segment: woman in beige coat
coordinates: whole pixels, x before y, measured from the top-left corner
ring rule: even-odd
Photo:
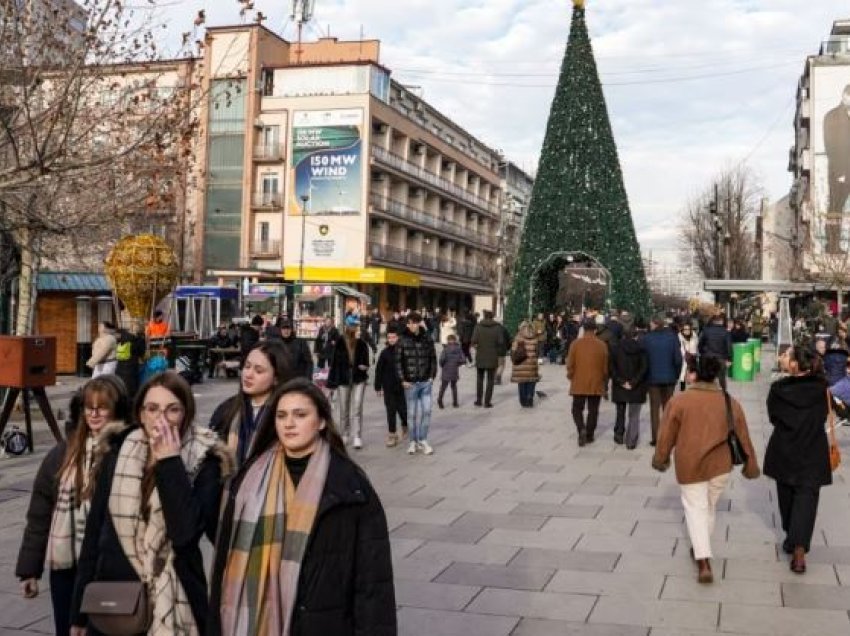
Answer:
[[[656,450],[652,462],[653,468],[663,472],[669,467],[671,453],[675,447],[676,478],[680,486],[687,527],[692,546],[691,554],[698,567],[698,582],[703,583],[713,582],[710,560],[712,556],[710,538],[714,530],[716,505],[728,482],[733,467],[730,448],[727,441],[728,433],[727,407],[724,391],[717,382],[718,374],[725,370],[720,359],[703,355],[696,366],[692,363],[688,368],[689,379],[695,380],[685,392],[678,394],[670,400],[664,410],[663,420],[659,428]],[[749,435],[745,414],[738,401],[730,397],[729,402],[734,428],[747,459],[743,467],[744,478],[756,479],[760,473],[755,452]]]
[[[527,321],[523,321],[520,326],[511,348],[511,357],[512,361],[516,359],[516,351],[525,349],[525,358],[518,364],[513,364],[511,376],[511,382],[518,383],[519,399],[522,408],[532,408],[536,383],[540,380],[538,355],[539,339],[533,326]]]
[[[92,377],[95,378],[101,375],[115,373],[117,362],[116,354],[117,350],[117,340],[115,334],[115,326],[110,322],[101,322],[98,327],[98,336],[95,340],[92,346],[92,354],[86,364],[93,372]]]

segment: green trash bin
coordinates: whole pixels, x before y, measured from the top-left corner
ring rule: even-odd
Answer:
[[[737,343],[733,344],[732,379],[736,381],[749,382],[753,381],[754,377],[753,348],[753,344],[749,342],[744,343]]]
[[[760,373],[761,367],[761,362],[762,342],[760,338],[751,338],[747,340],[749,345],[750,342],[753,346],[753,366],[754,374]]]

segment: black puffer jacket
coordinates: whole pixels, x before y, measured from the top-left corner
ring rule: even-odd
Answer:
[[[648,389],[648,359],[647,354],[640,342],[632,338],[624,338],[612,349],[611,366],[612,390],[612,401],[616,403],[645,403]],[[621,385],[627,381],[633,388],[627,389]]]
[[[832,484],[832,475],[830,466],[828,441],[824,426],[828,413],[826,392],[827,384],[823,378],[816,376],[793,376],[778,380],[771,385],[767,400],[768,417],[774,428],[766,450],[763,473],[777,481],[788,484],[817,486]]]
[[[290,636],[396,636],[397,628],[393,575],[386,517],[379,499],[365,475],[350,459],[332,451],[327,478],[302,562]],[[235,497],[249,463],[232,484],[222,519],[218,545],[229,545],[231,536]],[[213,565],[210,608],[221,608],[221,583],[225,570],[227,553],[217,549]],[[221,634],[220,615],[218,611],[212,611],[209,633],[217,636]]]
[[[43,573],[46,554],[53,514],[56,505],[58,482],[58,473],[65,455],[67,445],[63,440],[49,451],[42,462],[36,476],[26,518],[27,522],[24,532],[16,566],[15,575],[22,580],[32,578],[39,579]]]
[[[207,584],[199,542],[204,535],[214,542],[217,527],[222,478],[232,470],[232,462],[223,453],[221,457],[209,454],[201,465],[194,481],[190,481],[180,456],[158,461],[154,471],[156,487],[160,497],[166,524],[174,553],[174,568],[188,599],[199,633],[204,634],[209,611],[207,599]],[[71,625],[85,626],[87,618],[80,611],[84,588],[91,581],[139,581],[138,576],[120,544],[108,507],[119,450],[127,436],[135,428],[131,427],[111,436],[106,430],[101,436],[107,440],[109,449],[103,460],[93,497],[80,556],[71,606]]]
[[[396,361],[397,372],[402,381],[410,383],[432,380],[436,377],[438,367],[435,347],[433,342],[424,328],[420,327],[416,335],[407,330],[399,340]]]
[[[732,341],[731,336],[724,326],[717,324],[710,324],[705,327],[699,338],[698,349],[700,355],[712,356],[728,360],[732,360]]]
[[[350,360],[347,346],[344,337],[337,340],[331,360],[326,386],[330,389],[366,382],[368,378],[368,371],[358,368],[362,366],[369,367],[369,347],[360,337],[355,340],[354,361]]]

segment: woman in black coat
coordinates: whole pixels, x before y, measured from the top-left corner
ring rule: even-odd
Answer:
[[[72,636],[99,633],[81,610],[86,585],[96,581],[147,581],[153,618],[149,634],[205,633],[208,616],[207,585],[199,543],[204,534],[213,542],[216,533],[222,481],[235,468],[232,455],[212,430],[194,424],[195,405],[190,386],[177,374],[170,371],[152,377],[140,390],[134,409],[135,421],[141,425],[119,430],[105,429],[99,439],[101,456],[100,469],[81,551],[71,607]]]
[[[303,379],[295,379],[277,390],[271,402],[276,406],[263,417],[251,455],[231,484],[224,509],[213,565],[210,607],[222,609],[212,613],[209,634],[235,636],[246,633],[249,625],[260,616],[270,616],[273,607],[284,607],[283,615],[272,616],[280,625],[265,624],[266,632],[291,636],[393,636],[397,633],[396,610],[390,548],[386,518],[379,499],[365,474],[348,456],[334,424],[330,404],[319,388]],[[309,501],[310,486],[325,480],[320,491],[316,491],[317,509],[309,524],[306,542],[296,539],[291,546],[284,545],[292,534],[288,520],[296,516],[279,513],[274,519],[286,524],[285,532],[270,531],[264,539],[254,539],[253,545],[234,544],[234,529],[243,527],[244,501],[276,500],[271,489],[281,486],[281,480],[269,480],[263,488],[255,489],[248,486],[265,463],[278,460],[285,468],[283,489],[295,488],[295,498]],[[272,552],[286,556],[290,566],[297,564],[297,583],[292,589],[282,585],[275,591],[279,598],[246,594],[257,586],[256,571],[269,572],[286,565],[267,560]]]
[[[363,405],[370,361],[368,344],[358,336],[358,327],[346,327],[343,336],[337,340],[331,359],[326,387],[337,392],[337,402],[339,409],[339,426],[342,432],[344,444],[348,442],[353,435],[353,448],[362,449]]]
[[[805,573],[805,553],[809,550],[817,512],[820,487],[832,483],[828,441],[824,426],[828,415],[827,384],[820,372],[819,360],[816,354],[805,348],[792,347],[786,350],[780,358],[780,367],[791,375],[776,381],[771,386],[767,400],[768,417],[774,428],[768,444],[764,462],[764,474],[775,479],[783,531],[787,534],[782,547],[787,554],[793,554],[791,569],[797,573]]]
[[[627,449],[634,450],[638,443],[640,428],[640,411],[646,400],[648,388],[647,384],[648,360],[646,352],[634,333],[628,333],[614,349],[611,360],[612,400],[616,405],[616,418],[614,430],[614,440],[618,445],[625,442]],[[628,410],[628,429],[625,424],[627,408]]]
[[[129,405],[122,382],[114,375],[105,374],[91,380],[73,397],[69,406],[70,415],[66,425],[67,440],[57,444],[45,457],[35,479],[16,569],[24,598],[35,598],[39,592],[38,582],[46,565],[49,570],[50,593],[56,634],[67,635],[70,629],[70,607],[78,557],[91,505],[91,490],[97,475],[93,460],[96,436],[107,426],[124,427],[129,416]]]

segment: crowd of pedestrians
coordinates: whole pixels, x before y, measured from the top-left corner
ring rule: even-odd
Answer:
[[[386,408],[388,448],[407,442],[407,454],[434,454],[429,438],[435,382],[439,376],[437,407],[457,409],[470,402],[458,394],[459,376],[475,367],[475,407],[491,408],[509,358],[521,408],[534,408],[543,364],[563,364],[572,401],[571,412],[579,447],[598,442],[601,401],[614,402],[613,442],[633,451],[640,444],[642,406],[649,401],[648,443],[655,447],[651,465],[662,472],[674,463],[699,582],[713,582],[711,540],[716,506],[737,464],[749,480],[761,475],[742,406],[726,392],[725,381],[733,343],[747,326],[718,315],[702,327],[692,316],[654,316],[648,325],[624,312],[539,316],[522,322],[513,338],[492,313],[396,312],[387,320],[373,310],[323,323],[312,351],[285,316],[269,326],[256,319],[238,334],[241,362],[237,391],[215,409],[209,422],[198,421],[193,394],[185,379],[173,371],[156,374],[136,389],[105,368],[75,395],[69,410],[68,439],[49,452],[37,473],[16,570],[24,597],[38,596],[40,576],[48,569],[56,634],[141,633],[158,634],[396,634],[396,609],[387,523],[380,499],[347,450],[363,448],[363,407],[370,383]],[[766,407],[773,430],[764,460],[764,473],[775,480],[786,554],[793,572],[804,573],[816,517],[820,488],[831,483],[830,446],[823,426],[834,404],[824,370],[837,343],[786,348],[779,359],[783,375],[771,385]],[[850,366],[846,355],[832,389],[838,397],[850,390]],[[214,545],[213,568],[208,579],[200,549],[205,540]],[[215,337],[234,343],[224,328]],[[118,612],[103,612],[102,607],[128,608]]]

